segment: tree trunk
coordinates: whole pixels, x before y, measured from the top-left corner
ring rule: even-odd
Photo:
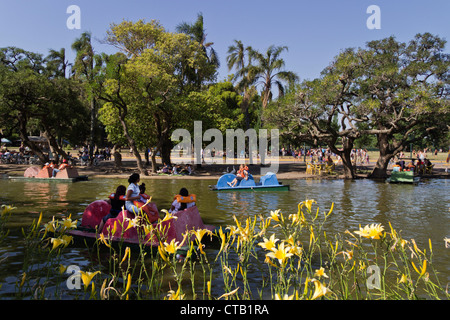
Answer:
[[[130,136],[127,125],[126,124],[124,120],[124,116],[123,115],[120,119],[124,132],[124,134],[128,141],[134,155],[137,161],[137,166],[140,173],[140,174],[144,175],[148,175],[147,171],[144,167],[140,154],[136,146],[134,139]]]
[[[29,140],[27,130],[27,124],[28,124],[26,115],[22,113],[19,117],[19,133],[20,137],[24,144],[24,145],[29,147],[33,153],[33,154],[37,156],[42,164],[44,164],[49,161],[49,159],[47,155],[45,155],[43,151],[33,142]]]
[[[96,114],[96,103],[95,99],[92,98],[90,104],[91,104],[90,125],[89,147],[89,154],[90,160],[89,165],[91,166],[93,165],[94,155],[95,134]]]
[[[156,154],[158,150],[152,150],[151,160],[152,166],[152,173],[156,173],[157,171],[157,169]]]
[[[373,170],[369,175],[369,178],[378,179],[382,179],[387,177],[387,168],[390,160],[395,154],[403,149],[403,147],[400,143],[397,145],[391,146],[389,143],[389,136],[386,134],[378,134],[377,136],[380,155],[375,166]]]
[[[50,150],[53,154],[53,156],[55,163],[59,163],[59,156],[62,156],[63,158],[67,158],[67,154],[61,147],[54,136],[50,134],[48,130],[47,130],[43,132],[43,135],[47,140],[49,144],[50,148]]]
[[[171,140],[166,137],[162,137],[160,152],[161,153],[162,163],[171,164],[171,152],[173,145]]]
[[[113,154],[115,166],[117,169],[121,169],[122,167],[122,157],[120,153],[117,149],[119,148],[119,145],[115,144],[111,152]]]
[[[373,170],[369,175],[369,178],[378,179],[385,179],[387,176],[387,168],[390,160],[393,156],[392,154],[384,155],[382,157],[381,153],[379,157],[375,166]]]
[[[329,144],[331,151],[338,155],[339,155],[342,160],[344,169],[344,178],[347,179],[355,179],[356,176],[353,165],[351,161],[351,151],[353,147],[354,138],[342,138],[342,142],[343,148],[342,150],[337,149],[335,146],[335,140],[334,142]]]

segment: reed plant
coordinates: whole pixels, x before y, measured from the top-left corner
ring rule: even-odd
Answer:
[[[124,241],[114,242],[112,238],[99,234],[94,246],[89,249],[91,263],[71,275],[65,262],[65,255],[71,247],[72,239],[66,232],[76,226],[76,222],[69,217],[61,220],[52,220],[41,226],[42,215],[23,233],[26,250],[22,271],[17,277],[16,298],[57,299],[69,296],[76,299],[203,299],[277,299],[302,300],[331,299],[346,300],[449,299],[447,286],[441,283],[433,262],[433,248],[430,240],[427,248],[419,248],[414,239],[406,239],[391,225],[371,224],[341,233],[332,234],[324,229],[328,217],[333,214],[333,205],[322,213],[315,200],[306,200],[299,203],[295,212],[285,213],[280,210],[272,211],[265,216],[259,215],[241,221],[234,216],[234,224],[218,228],[214,234],[208,230],[186,230],[182,241],[166,241],[167,230],[152,226],[140,215],[122,227],[123,232],[130,227],[137,227],[140,240],[136,250],[132,250]],[[80,282],[79,290],[71,290],[68,285],[70,279]],[[167,212],[159,222],[177,218]],[[208,247],[205,240],[215,240],[218,244]]]

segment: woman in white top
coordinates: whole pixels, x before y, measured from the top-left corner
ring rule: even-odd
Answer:
[[[138,213],[140,209],[136,206],[133,203],[133,201],[140,199],[140,189],[138,184],[140,180],[140,178],[139,174],[135,173],[130,176],[128,180],[129,184],[126,194],[125,198],[126,202],[125,201],[125,206],[128,211],[132,213]]]

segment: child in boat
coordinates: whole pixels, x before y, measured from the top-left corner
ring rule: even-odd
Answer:
[[[122,185],[119,185],[116,190],[115,194],[110,195],[109,199],[105,200],[109,203],[110,203],[111,207],[109,214],[102,218],[102,219],[99,225],[98,231],[101,232],[106,221],[111,218],[116,218],[118,214],[122,211],[122,209],[125,205],[124,197],[126,192],[126,187]]]
[[[193,199],[194,200],[195,200],[195,195],[189,195],[189,191],[185,188],[181,188],[183,189],[180,189],[179,195],[175,196],[175,198],[173,202],[169,211],[169,213],[175,213],[186,209],[192,207],[196,205],[195,201],[190,201],[191,200],[183,201],[182,202],[181,198],[188,197]]]
[[[141,196],[140,193],[139,185],[138,184],[140,180],[140,175],[136,173],[134,173],[128,178],[129,185],[127,189],[125,198],[126,202],[125,201],[125,206],[128,211],[132,213],[136,213],[140,212],[138,207],[134,205],[133,201],[135,200],[139,200]]]
[[[248,180],[248,167],[246,166],[247,165],[241,164],[236,176],[236,177],[231,183],[229,182],[226,183],[231,187],[235,187],[238,181],[244,180],[242,179]]]
[[[137,201],[144,203],[148,202],[146,201],[150,198],[146,193],[145,195],[146,188],[145,183],[141,183],[143,184],[139,185],[140,193],[140,199]]]

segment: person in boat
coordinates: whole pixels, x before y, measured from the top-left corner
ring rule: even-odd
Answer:
[[[415,160],[413,158],[409,164],[408,163],[407,169],[410,171],[414,171],[416,166],[415,164]]]
[[[231,187],[235,187],[238,182],[239,181],[244,180],[242,179],[248,180],[248,168],[245,164],[241,164],[239,169],[236,175],[236,177],[231,183],[229,182],[226,183]]]
[[[132,213],[138,213],[140,208],[133,204],[134,200],[139,200],[141,197],[140,191],[138,183],[140,182],[140,175],[136,173],[134,173],[129,177],[128,181],[129,185],[126,192],[125,201],[125,206],[128,211]]]
[[[140,199],[137,201],[144,203],[146,203],[149,198],[151,198],[144,192],[146,192],[146,188],[145,183],[143,183],[139,185],[140,193]]]
[[[122,211],[124,206],[125,206],[125,201],[126,187],[122,185],[119,185],[116,190],[115,193],[111,194],[107,200],[106,200],[111,206],[111,208],[109,214],[102,218],[97,231],[101,232],[107,220],[111,218],[116,218],[121,211]]]
[[[57,175],[56,174],[61,170],[57,169],[57,166],[55,162],[53,161],[55,160],[52,160],[49,165],[50,168],[52,168],[52,176],[53,178]]]
[[[172,203],[169,213],[175,213],[186,209],[192,207],[196,205],[195,200],[196,202],[196,196],[194,195],[190,195],[187,189],[185,188],[181,188],[179,194],[174,197],[174,201]]]

